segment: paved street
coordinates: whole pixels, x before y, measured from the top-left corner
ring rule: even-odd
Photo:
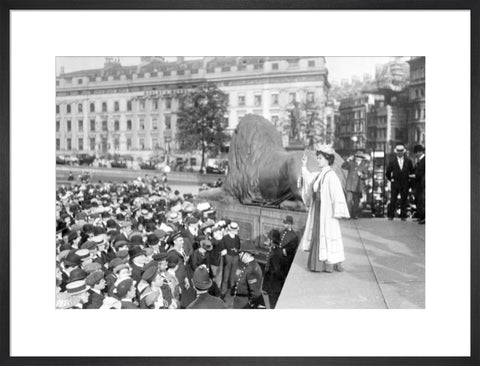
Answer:
[[[150,170],[136,170],[112,168],[70,167],[72,166],[56,166],[56,178],[57,184],[70,184],[67,180],[69,172],[72,171],[75,178],[74,183],[79,183],[78,176],[84,171],[90,172],[92,178],[92,182],[105,181],[111,181],[119,183],[126,181],[130,182],[140,176],[143,178],[147,173],[150,177],[157,176],[159,180],[162,174],[158,171]],[[205,183],[213,183],[219,178],[224,179],[225,175],[209,174],[204,174],[181,172],[172,172],[168,174],[168,185],[174,190],[178,189],[183,194],[187,193],[194,194],[198,194],[198,188]]]
[[[277,304],[276,309],[313,309],[328,308],[337,309],[341,308],[396,309],[416,309],[425,307],[425,226],[411,221],[403,222],[399,220],[389,221],[379,218],[342,221],[342,229],[346,259],[344,263],[345,272],[325,273],[312,273],[307,268],[308,253],[299,249]]]

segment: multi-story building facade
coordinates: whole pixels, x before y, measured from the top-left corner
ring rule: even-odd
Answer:
[[[177,132],[176,123],[180,96],[206,83],[214,83],[229,95],[228,129],[233,132],[242,116],[251,113],[261,115],[282,130],[281,124],[288,110],[295,101],[311,101],[323,108],[326,102],[326,93],[329,87],[324,57],[207,57],[202,59],[186,60],[179,56],[175,62],[167,62],[161,57],[142,57],[140,65],[124,67],[114,58],[107,58],[104,68],[60,74],[56,80],[56,151],[63,153],[110,153],[142,155],[157,149],[175,149],[178,145],[175,137]]]
[[[398,144],[405,144],[407,132],[406,126],[407,116],[407,109],[403,97],[400,95],[393,98],[378,102],[371,108],[368,115],[367,136],[367,149],[374,151],[382,151],[386,153],[392,153],[394,148]]]
[[[408,61],[410,65],[410,82],[408,90],[409,94],[408,120],[407,124],[408,134],[408,143],[411,147],[416,144],[421,144],[425,146],[425,65],[425,56],[420,57],[415,57]]]
[[[335,148],[340,152],[346,154],[352,153],[357,149],[365,150],[367,147],[367,126],[369,122],[368,118],[370,117],[372,108],[380,102],[384,101],[384,95],[378,94],[362,94],[341,100],[339,108],[339,121],[336,127],[336,135]]]

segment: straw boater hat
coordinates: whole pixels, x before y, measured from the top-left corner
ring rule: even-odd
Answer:
[[[405,148],[403,144],[398,144],[397,146],[396,144],[395,151],[397,153],[401,153],[405,152]]]

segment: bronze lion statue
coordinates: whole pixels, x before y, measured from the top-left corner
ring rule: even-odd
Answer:
[[[229,168],[224,185],[220,188],[203,191],[199,194],[200,198],[223,201],[228,203],[238,201],[243,204],[255,204],[272,205],[290,209],[303,209],[298,181],[301,171],[301,159],[304,151],[286,151],[282,144],[282,136],[270,122],[261,116],[249,114],[240,121],[232,137],[228,158],[229,162]],[[309,170],[313,171],[318,170],[314,151],[307,151]],[[344,174],[339,167],[343,161],[337,154],[334,168],[344,181]]]

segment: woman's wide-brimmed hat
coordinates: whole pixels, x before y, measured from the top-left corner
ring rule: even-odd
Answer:
[[[330,155],[334,155],[335,153],[335,151],[331,145],[327,145],[323,144],[321,145],[317,145],[315,148],[315,149],[317,153],[321,152]]]

